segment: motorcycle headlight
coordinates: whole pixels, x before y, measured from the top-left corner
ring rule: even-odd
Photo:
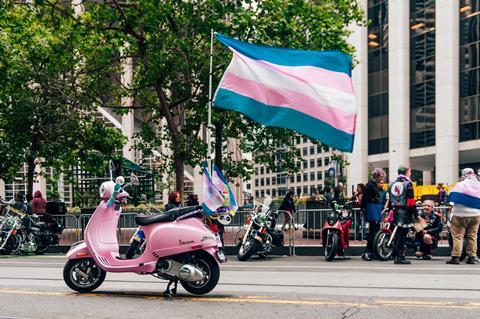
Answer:
[[[343,212],[342,210],[342,216],[343,218],[347,218],[349,214],[348,211],[344,210]]]

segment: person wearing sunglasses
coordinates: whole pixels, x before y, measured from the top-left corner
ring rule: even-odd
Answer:
[[[423,220],[426,225],[422,231],[417,233],[415,245],[415,254],[417,258],[422,258],[429,261],[432,257],[432,249],[437,247],[439,235],[442,229],[441,214],[434,211],[434,202],[430,200],[425,200],[422,206],[423,208],[420,212],[419,217]]]

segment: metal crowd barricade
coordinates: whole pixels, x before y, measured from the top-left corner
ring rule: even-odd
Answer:
[[[79,236],[78,219],[76,215],[70,214],[64,215],[51,215],[54,220],[65,228],[62,233],[59,237],[60,241],[59,240],[59,245],[64,246],[68,246],[78,241],[79,240]]]
[[[237,211],[233,217],[232,221],[229,225],[225,226],[223,237],[225,247],[226,246],[237,246],[238,242],[242,240],[246,230],[247,226],[246,221],[252,211]]]

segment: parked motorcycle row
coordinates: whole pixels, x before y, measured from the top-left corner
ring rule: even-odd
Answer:
[[[20,208],[15,208],[2,201],[0,203],[4,208],[0,218],[0,254],[4,255],[13,254],[29,254],[31,253],[39,255],[46,253],[51,246],[59,245],[59,235],[63,232],[63,227],[57,223],[47,213],[44,217],[45,222],[36,222],[31,216],[27,214],[27,206]]]

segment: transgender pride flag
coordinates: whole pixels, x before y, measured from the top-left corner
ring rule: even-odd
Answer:
[[[217,33],[216,37],[233,51],[233,58],[224,75],[215,94],[214,101],[215,106],[239,112],[264,125],[291,129],[343,151],[351,152],[353,148],[356,116],[355,98],[351,78],[351,57],[338,51],[305,51],[254,45],[236,40]]]

